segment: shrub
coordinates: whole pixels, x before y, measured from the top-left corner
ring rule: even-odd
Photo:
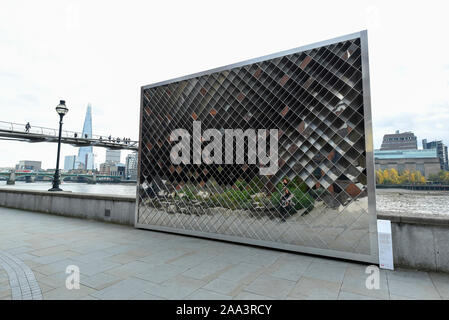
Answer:
[[[236,189],[229,189],[222,193],[211,195],[207,201],[208,205],[214,206],[218,206],[231,209],[247,209],[251,207],[251,202],[252,200],[250,194],[246,189],[242,190]]]

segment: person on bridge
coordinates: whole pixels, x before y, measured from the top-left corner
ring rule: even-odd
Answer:
[[[77,135],[78,136],[76,132],[74,134],[75,139],[76,137],[77,139]]]
[[[28,121],[27,124],[25,126],[25,130],[28,134],[31,127],[30,123]]]
[[[85,134],[85,139],[89,138],[88,137],[88,134]]]
[[[112,137],[111,139],[111,135],[109,135],[108,140],[111,141]]]

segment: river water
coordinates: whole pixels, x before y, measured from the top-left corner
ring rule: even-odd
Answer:
[[[444,214],[449,215],[449,191],[413,191],[398,189],[376,189],[376,206],[378,212],[402,212],[422,214]],[[87,193],[132,196],[136,196],[136,186],[132,184],[97,184],[93,185],[89,184],[64,182],[61,186],[62,189],[67,191]],[[5,187],[17,189],[40,190],[47,190],[52,187],[50,182],[40,182],[28,183],[17,180],[15,185],[7,186],[5,181],[0,181],[0,187]]]
[[[59,187],[65,191],[68,191],[85,193],[117,195],[132,196],[136,196],[136,185],[132,184],[97,184],[75,183],[64,182]],[[41,182],[27,183],[23,181],[16,181],[14,185],[6,185],[6,181],[0,181],[0,187],[2,188],[6,187],[14,189],[37,190],[49,190],[52,186],[51,182]]]

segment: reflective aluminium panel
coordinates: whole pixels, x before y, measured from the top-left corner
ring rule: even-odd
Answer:
[[[143,87],[141,91],[141,105],[138,191],[135,227],[179,233],[375,263],[378,262],[377,236],[367,37],[366,30],[335,39]]]

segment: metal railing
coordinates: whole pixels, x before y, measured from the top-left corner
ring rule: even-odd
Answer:
[[[14,133],[35,135],[39,135],[47,137],[56,137],[57,139],[59,133],[58,129],[43,127],[32,125],[27,129],[26,124],[22,124],[10,122],[0,121],[0,131]],[[139,141],[131,140],[126,140],[124,141],[122,137],[113,137],[109,135],[85,135],[83,136],[82,132],[72,131],[66,130],[62,130],[61,137],[74,139],[85,140],[95,142],[104,142],[113,144],[118,145],[126,145],[137,146]]]

